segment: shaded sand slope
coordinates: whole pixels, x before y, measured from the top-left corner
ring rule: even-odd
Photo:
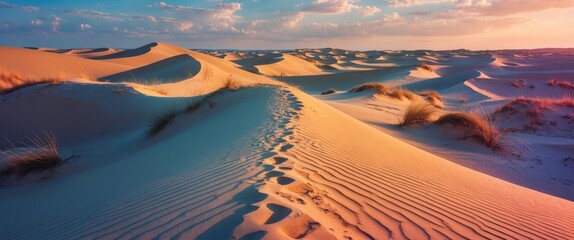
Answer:
[[[163,83],[175,82],[195,76],[201,70],[201,64],[192,57],[187,54],[183,54],[172,57],[144,66],[131,70],[99,78],[100,81],[119,82],[127,82],[134,81],[140,83],[149,84],[156,80]]]
[[[54,78],[67,77],[77,77],[81,75],[87,75],[91,77],[99,77],[126,70],[131,67],[119,64],[103,62],[67,55],[40,51],[22,48],[4,47],[0,45],[0,66],[5,70],[19,73],[24,76],[35,77],[50,77]]]
[[[277,80],[298,86],[302,89],[309,92],[316,93],[320,92],[332,87],[338,90],[347,90],[366,82],[374,82],[390,80],[399,77],[403,77],[408,75],[410,70],[414,67],[411,66],[407,66],[403,67],[394,67],[374,70],[345,72],[322,76],[305,76],[283,77],[276,77]]]
[[[97,60],[131,66],[142,66],[165,59],[171,57],[179,55],[184,53],[188,50],[179,47],[157,42],[154,42],[138,48],[126,50],[111,54],[92,58]]]
[[[73,239],[102,237],[107,238],[130,238],[137,237],[147,239],[155,237],[168,238],[172,237],[210,239],[229,238],[234,227],[240,223],[243,215],[256,209],[252,204],[265,199],[266,195],[257,191],[264,179],[264,170],[268,168],[261,165],[261,161],[272,154],[267,149],[266,145],[278,144],[278,139],[286,134],[278,125],[288,122],[288,105],[285,99],[286,92],[268,88],[257,88],[222,94],[214,99],[214,109],[202,108],[196,113],[179,117],[167,130],[151,140],[145,140],[142,135],[143,129],[136,129],[139,133],[126,148],[140,150],[129,154],[111,151],[97,158],[116,159],[102,166],[52,180],[0,191],[0,211],[10,218],[4,218],[0,230],[0,237],[14,239]]]

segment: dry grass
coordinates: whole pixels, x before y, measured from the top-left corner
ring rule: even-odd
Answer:
[[[331,94],[336,92],[336,89],[332,88],[330,88],[325,91],[321,92],[321,95],[326,95]]]
[[[558,107],[574,108],[574,98],[567,96],[560,98],[535,98],[519,97],[514,99],[510,102],[502,106],[495,111],[496,114],[500,114],[503,113],[511,115],[517,114],[521,112],[525,113],[528,118],[528,122],[526,126],[525,126],[527,130],[537,131],[537,126],[541,126],[545,124],[544,116],[544,112],[555,109]]]
[[[399,127],[403,128],[429,123],[436,112],[436,108],[429,104],[425,102],[414,102],[406,108],[404,115],[402,119],[399,123]]]
[[[520,88],[526,86],[526,81],[522,79],[518,80],[515,80],[512,84],[512,86],[516,88]]]
[[[552,79],[548,81],[548,85],[553,86],[560,87],[568,89],[574,89],[574,84],[570,82],[565,80],[562,81],[558,80]]]
[[[506,133],[498,128],[498,122],[489,117],[481,109],[469,112],[462,112],[448,113],[438,118],[434,123],[438,125],[447,125],[461,127],[464,129],[463,139],[474,138],[495,151],[503,151],[508,150],[509,146],[506,142]]]
[[[203,99],[198,101],[192,102],[189,103],[185,108],[185,113],[192,113],[198,110],[201,106],[205,104],[205,99],[207,98],[203,98]]]
[[[381,83],[365,83],[353,88],[348,92],[361,92],[367,90],[374,90],[375,92],[375,94],[383,95],[387,95],[390,93],[390,89],[383,84]]]
[[[430,66],[426,64],[421,64],[416,67],[419,68],[432,72],[434,72],[433,68]]]
[[[433,90],[426,90],[418,93],[418,95],[425,97],[433,106],[440,108],[444,108],[444,105],[442,101],[442,96],[437,92]]]
[[[31,138],[27,138],[29,143],[20,142],[25,146],[22,148],[17,148],[13,143],[11,149],[0,150],[0,156],[4,163],[0,170],[0,177],[5,177],[14,175],[19,179],[33,172],[46,170],[55,168],[63,164],[63,160],[58,150],[58,145],[56,137],[52,133],[44,132],[43,135],[36,135]]]
[[[238,80],[234,79],[232,74],[229,74],[227,78],[223,80],[223,88],[227,90],[233,91],[237,90],[241,88],[241,82]]]
[[[157,115],[151,118],[149,124],[148,131],[147,129],[146,134],[149,138],[154,136],[163,130],[169,125],[171,124],[177,115],[176,111],[174,110],[170,110],[165,112],[164,112]]]
[[[394,98],[401,100],[405,99],[405,98],[412,101],[417,99],[417,95],[410,91],[402,88],[392,88],[389,94],[388,95],[389,97]]]
[[[91,81],[95,81],[92,77],[84,73],[75,75],[71,74],[61,74],[57,76],[24,76],[17,72],[13,72],[0,68],[0,95],[4,95],[21,89],[26,87],[33,86],[39,84],[47,84],[45,83],[54,84],[60,82],[66,79],[77,78],[82,78]]]

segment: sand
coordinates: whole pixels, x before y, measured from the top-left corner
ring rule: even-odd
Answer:
[[[502,155],[472,140],[461,140],[446,128],[435,126],[401,129],[396,126],[402,113],[413,100],[377,95],[372,91],[348,92],[352,87],[369,82],[380,82],[389,86],[414,90],[436,90],[443,96],[444,112],[481,108],[490,114],[520,95],[531,97],[559,97],[570,94],[570,89],[548,85],[549,78],[568,81],[574,65],[562,62],[574,56],[568,51],[550,54],[536,51],[375,51],[361,52],[338,49],[301,49],[285,51],[194,51],[162,43],[153,43],[142,47],[124,50],[101,49],[36,49],[0,48],[1,59],[11,58],[19,61],[0,61],[2,69],[24,75],[85,73],[96,77],[90,81],[79,76],[61,77],[58,84],[42,83],[0,94],[0,113],[0,135],[17,143],[33,132],[50,131],[58,138],[60,153],[68,160],[54,170],[34,172],[21,179],[10,177],[0,179],[0,239],[172,239],[526,239],[574,239],[574,195],[571,157],[574,144],[573,136],[563,134],[571,123],[565,120],[530,131],[511,131],[510,137],[528,143],[530,150],[518,155]],[[151,137],[145,134],[153,117],[169,111],[177,112],[175,118],[161,131]],[[551,122],[572,111],[569,107],[547,109],[543,121]],[[523,125],[524,121],[508,120],[508,128]],[[318,93],[333,87],[337,92],[326,96]],[[515,114],[523,119],[526,113],[518,107]],[[195,102],[202,103],[192,111],[185,110]]]

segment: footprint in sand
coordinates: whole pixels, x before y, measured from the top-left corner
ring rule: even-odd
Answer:
[[[281,185],[287,185],[295,181],[295,180],[289,177],[286,177],[282,176],[277,178],[277,183]]]
[[[265,176],[266,178],[279,177],[284,175],[285,174],[284,172],[276,171],[272,171],[268,172]]]
[[[277,164],[281,164],[287,161],[288,159],[289,158],[281,157],[274,157],[273,160],[274,158],[275,162],[274,164],[279,165]]]
[[[284,152],[294,147],[295,146],[291,144],[287,144],[283,146],[279,149],[281,150],[279,151]]]
[[[266,205],[268,209],[272,211],[273,212],[272,214],[267,220],[264,224],[272,224],[280,221],[287,217],[292,211],[292,209],[276,204],[271,204],[271,203]]]

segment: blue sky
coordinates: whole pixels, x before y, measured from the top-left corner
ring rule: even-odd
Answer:
[[[307,47],[335,47],[351,49],[452,49],[459,48],[482,49],[560,47],[574,47],[574,16],[574,1],[570,0],[283,0],[279,1],[263,0],[230,1],[220,0],[179,0],[113,1],[109,0],[93,1],[33,0],[29,1],[0,1],[0,45],[58,47],[108,47],[129,48],[155,41],[161,41],[191,48],[281,49]]]

